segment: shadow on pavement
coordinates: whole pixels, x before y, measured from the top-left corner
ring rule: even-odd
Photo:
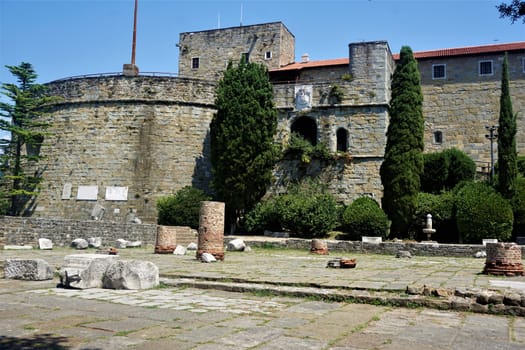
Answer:
[[[0,349],[12,349],[23,350],[38,349],[61,350],[69,349],[70,348],[64,344],[69,340],[66,337],[58,336],[51,334],[40,334],[36,335],[32,335],[24,338],[20,338],[4,336],[0,336]]]

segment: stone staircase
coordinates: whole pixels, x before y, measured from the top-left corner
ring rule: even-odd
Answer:
[[[177,226],[176,229],[176,243],[177,245],[181,245],[185,247],[190,243],[198,243],[198,231],[189,227],[183,226]]]

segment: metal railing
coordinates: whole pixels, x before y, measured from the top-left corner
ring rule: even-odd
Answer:
[[[73,80],[89,78],[99,78],[117,76],[123,76],[123,72],[112,72],[108,73],[97,73],[81,75],[73,76],[59,79],[51,81],[50,83],[53,83]],[[179,77],[178,73],[166,72],[141,72],[137,75],[139,76],[162,77]]]

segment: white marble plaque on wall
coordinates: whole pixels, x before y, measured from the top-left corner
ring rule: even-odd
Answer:
[[[312,85],[298,85],[296,86],[295,87],[295,108],[298,112],[299,111],[311,108],[312,104],[313,90]]]
[[[116,186],[112,187],[106,187],[106,191],[105,198],[106,200],[121,201],[127,201],[128,199],[128,187],[121,187]]]
[[[77,196],[77,200],[97,200],[98,194],[98,186],[79,186],[78,189]]]
[[[61,198],[64,199],[70,199],[71,197],[72,188],[72,184],[70,183],[65,183],[63,187],[62,196]]]

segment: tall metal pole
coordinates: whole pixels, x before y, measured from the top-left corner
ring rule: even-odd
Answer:
[[[136,41],[136,32],[137,20],[137,16],[138,0],[135,0],[134,15],[133,35],[132,49],[131,64],[134,65],[135,65],[135,61]]]

